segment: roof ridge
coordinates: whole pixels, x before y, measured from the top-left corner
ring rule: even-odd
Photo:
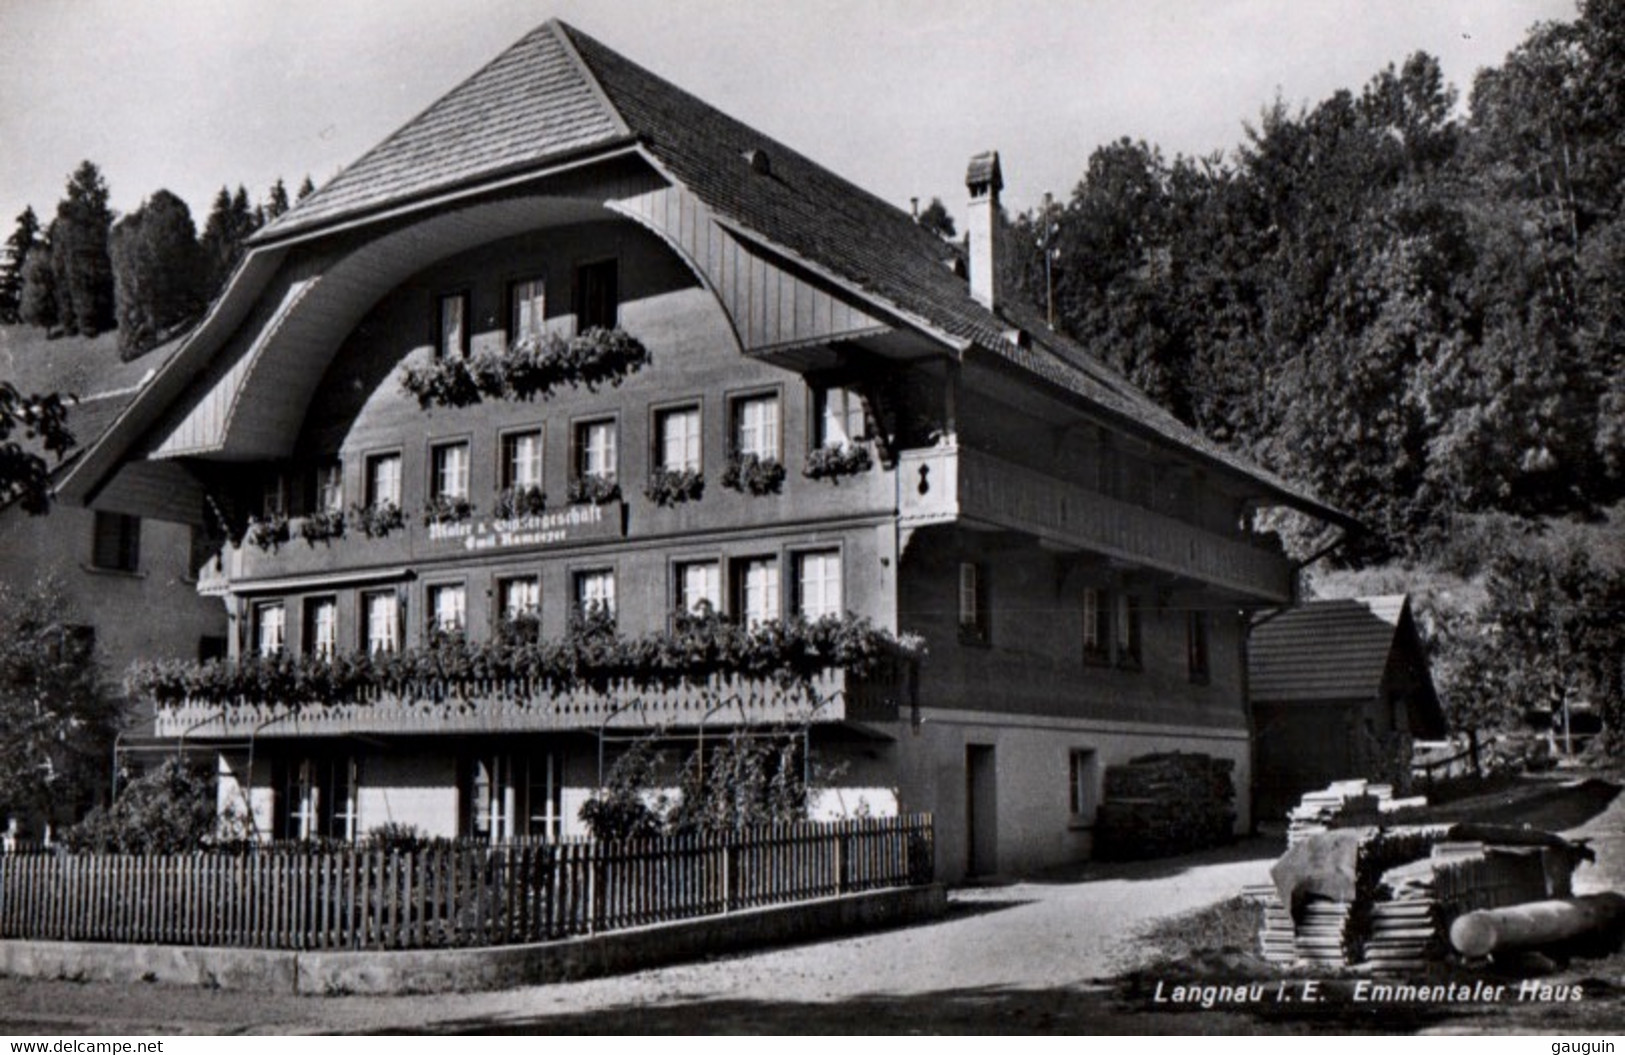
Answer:
[[[580,72],[592,93],[611,116],[621,135],[632,136],[632,130],[619,108],[608,95],[577,47],[573,35],[578,34],[590,40],[591,38],[560,18],[554,17],[545,22],[541,28],[552,32],[572,62]]]
[[[555,18],[536,26],[427,104],[322,184],[317,190],[250,236],[248,245],[261,244],[308,225],[323,226],[333,218],[313,214],[345,179],[386,153],[408,133],[417,131],[436,111],[461,103],[460,94],[489,76],[491,71],[540,38],[549,37],[561,44],[576,69],[617,127],[626,130],[626,123],[616,108],[610,105],[596,79],[580,60],[564,31],[571,27]],[[348,207],[339,206],[339,215],[348,214]]]
[[[774,162],[784,157],[839,184],[842,193],[880,207],[932,242],[919,241],[923,253],[925,245],[946,245],[943,240],[913,222],[906,210],[837,172],[787,143],[750,125],[691,91],[659,74],[569,23],[554,19],[571,42],[574,52],[582,58],[596,85],[602,89],[601,74],[594,67],[594,61],[606,59],[612,63],[617,62],[658,83],[662,90],[678,96],[708,111],[709,115],[751,138],[752,145],[769,148]],[[591,57],[581,52],[580,45],[584,41],[595,54]],[[642,137],[638,130],[629,128],[630,133]],[[934,256],[939,267],[943,258]]]

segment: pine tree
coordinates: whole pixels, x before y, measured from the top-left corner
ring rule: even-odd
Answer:
[[[38,242],[39,228],[38,219],[30,206],[17,219],[17,228],[5,244],[5,260],[0,265],[0,323],[17,323],[20,319],[20,310],[23,287],[23,270],[25,259]]]
[[[113,275],[107,244],[112,221],[108,188],[97,166],[85,160],[73,174],[67,186],[67,195],[58,205],[51,243],[57,310],[60,323],[67,332],[93,336],[114,325]]]
[[[304,178],[299,187],[296,194],[296,201],[301,202],[314,193],[316,188],[310,176],[307,174]]]
[[[19,319],[25,324],[44,328],[50,331],[58,325],[59,319],[55,293],[55,282],[49,240],[40,240],[24,257],[21,269],[22,283],[19,300]]]
[[[201,254],[190,212],[183,200],[162,189],[112,230],[111,250],[115,273],[121,353],[125,359],[135,358],[165,338],[166,332],[194,315],[200,307]]]
[[[288,194],[283,180],[279,177],[271,187],[267,200],[262,207],[263,223],[267,223],[287,212],[290,206]]]
[[[218,294],[241,258],[245,241],[258,226],[245,189],[240,184],[234,195],[224,185],[216,195],[201,238],[206,279],[205,288],[210,298]]]

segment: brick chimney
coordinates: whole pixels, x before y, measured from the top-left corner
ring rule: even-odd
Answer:
[[[973,296],[991,310],[998,307],[997,278],[997,241],[999,197],[1003,184],[998,153],[992,150],[975,155],[969,162],[966,179],[970,197],[966,225],[967,249],[970,289]]]

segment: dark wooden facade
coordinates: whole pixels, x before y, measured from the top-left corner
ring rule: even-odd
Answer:
[[[475,640],[494,633],[509,582],[535,581],[542,635],[560,635],[585,593],[612,581],[618,625],[632,635],[666,627],[694,567],[715,568],[715,602],[732,618],[786,617],[834,603],[891,631],[921,634],[929,652],[910,691],[861,691],[835,677],[816,715],[736,714],[716,724],[805,720],[816,756],[841,768],[817,808],[934,811],[941,873],[1021,869],[1085,853],[1103,765],[1150,750],[1203,750],[1248,765],[1241,664],[1241,610],[1292,601],[1294,572],[1276,544],[1248,530],[1255,509],[1280,503],[1335,520],[1338,514],[1193,435],[1081,350],[973,297],[959,249],[781,145],[731,121],[566,26],[548,24],[267,230],[200,331],[78,476],[79,493],[111,507],[240,521],[273,498],[292,518],[292,539],[276,547],[228,546],[212,590],[231,611],[233,650],[368,647],[373,599],[387,592],[400,623],[396,647],[424,641],[447,596],[461,597],[460,623]],[[285,814],[286,768],[316,752],[352,803],[348,827],[404,820],[437,833],[467,828],[470,767],[493,755],[548,767],[553,820],[566,830],[597,780],[603,734],[655,727],[603,700],[558,709],[515,710],[496,692],[449,719],[427,722],[409,706],[369,708],[365,715],[267,715],[256,723],[179,709],[160,719],[164,731],[218,742],[227,779],[262,816]],[[435,357],[508,348],[539,288],[542,327],[567,338],[594,322],[619,326],[647,346],[652,362],[618,387],[562,390],[546,400],[424,410],[400,385],[400,370]],[[379,460],[394,460],[406,526],[384,537],[302,541],[299,519],[324,505],[369,503]],[[535,436],[547,512],[519,527],[491,514],[515,435]],[[667,505],[643,493],[666,453],[662,421],[690,413],[704,493]],[[768,444],[787,472],[776,493],[746,494],[721,484],[728,457],[762,441],[763,413],[778,425]],[[419,521],[454,445],[474,514],[463,524],[428,526]],[[480,135],[476,109],[497,97],[537,128],[535,149]],[[840,436],[869,453],[869,468],[831,481],[804,475],[809,455]],[[598,505],[570,504],[570,480],[589,464],[613,473],[620,497]],[[460,347],[438,349],[447,297],[461,307]],[[537,65],[560,72],[552,86],[504,80]],[[258,629],[280,607],[280,639]]]

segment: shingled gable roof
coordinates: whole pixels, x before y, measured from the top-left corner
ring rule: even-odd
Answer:
[[[1181,423],[1080,346],[1046,330],[1036,312],[1011,304],[996,314],[971,297],[967,281],[950,266],[958,250],[912,221],[908,214],[644,69],[573,27],[552,20],[526,36],[252,239],[257,244],[270,245],[341,223],[634,141],[719,216],[776,248],[825,270],[900,318],[917,320],[961,350],[975,346],[1094,404],[1107,417],[1174,443],[1261,484],[1280,499],[1328,521],[1355,528],[1355,521],[1308,492],[1244,460]]]
[[[1313,601],[1263,617],[1249,637],[1249,694],[1253,700],[1263,702],[1341,701],[1375,699],[1403,623],[1408,622],[1408,597],[1400,595]]]

